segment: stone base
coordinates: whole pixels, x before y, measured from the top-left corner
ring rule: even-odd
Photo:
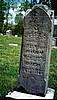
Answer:
[[[11,92],[13,93],[9,92],[8,95],[5,96],[8,97],[15,99],[53,99],[54,97],[54,89],[48,88],[48,90],[46,96],[44,97],[34,95],[23,93],[15,91]]]

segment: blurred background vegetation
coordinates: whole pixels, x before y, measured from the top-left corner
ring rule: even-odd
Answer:
[[[32,5],[39,4],[43,4],[48,6],[50,8],[48,9],[53,9],[55,13],[55,17],[57,14],[57,5],[56,7],[57,0],[0,0],[0,35],[1,33],[5,35],[6,34],[6,30],[12,30],[12,35],[18,35],[18,36],[22,35],[23,31],[23,21],[25,14],[25,13],[27,10],[32,8],[34,6]],[[11,19],[11,23],[10,21]],[[17,34],[16,32],[17,30]]]

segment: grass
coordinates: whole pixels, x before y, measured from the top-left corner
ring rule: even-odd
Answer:
[[[13,37],[1,36],[0,34],[0,96],[5,96],[8,92],[12,91],[12,89],[16,86],[19,70],[20,56],[21,42],[22,38],[20,37]],[[57,99],[57,50],[56,49],[52,49],[51,56],[50,70],[49,75],[49,83],[48,81],[49,85],[48,83],[49,87],[50,87],[54,89],[55,89],[55,94],[54,99]],[[17,47],[11,46],[9,46],[10,42],[12,44],[18,44],[18,46]]]
[[[55,92],[54,99],[57,99],[57,49],[52,49],[51,54],[51,59],[50,66],[49,79],[49,87],[53,88],[54,90],[55,88]]]
[[[13,89],[15,87],[18,75],[19,68],[19,64],[20,58],[19,60],[20,55],[21,43],[21,37],[16,37],[18,38],[14,37],[0,36],[0,96],[4,96],[6,94],[10,91],[12,90],[10,89]],[[17,47],[11,46],[9,46],[10,43],[14,44],[18,44],[18,46]]]

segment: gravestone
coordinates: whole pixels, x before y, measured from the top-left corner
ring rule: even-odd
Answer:
[[[16,89],[17,90],[22,92],[22,91],[27,93],[39,95],[44,95],[44,97],[47,91],[48,83],[49,70],[50,62],[51,47],[52,41],[53,30],[52,32],[52,20],[51,22],[52,17],[50,16],[52,16],[52,12],[48,10],[50,9],[47,8],[47,6],[39,5],[35,5],[30,12],[26,13],[24,20],[24,32],[22,38],[21,56],[20,59],[20,68],[18,77],[18,81]]]
[[[6,32],[6,36],[12,36],[12,30],[7,30]]]

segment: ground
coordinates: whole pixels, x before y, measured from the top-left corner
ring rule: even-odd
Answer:
[[[10,36],[12,37],[2,36],[0,34],[0,95],[1,97],[4,96],[9,92],[13,90],[13,89],[16,85],[19,71],[20,58],[21,44],[22,37],[18,37]],[[50,88],[56,89],[55,90],[55,94],[54,98],[57,99],[57,49],[52,49],[51,54],[50,70],[49,75],[49,82],[48,83],[50,84],[48,84]],[[19,44],[17,46],[15,45],[16,46],[12,45],[8,45],[11,44]]]

